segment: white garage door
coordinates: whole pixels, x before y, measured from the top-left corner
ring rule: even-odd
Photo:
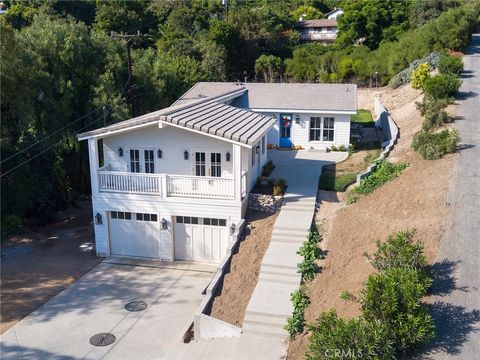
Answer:
[[[110,211],[109,227],[111,254],[116,255],[137,257],[152,258],[157,259],[160,257],[159,250],[160,232],[159,227],[159,223],[157,214]]]
[[[182,260],[206,262],[219,263],[225,255],[228,244],[228,233],[225,219],[211,218],[205,218],[182,216],[175,216],[175,259]]]

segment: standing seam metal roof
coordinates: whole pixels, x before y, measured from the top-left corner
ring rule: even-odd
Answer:
[[[80,140],[95,136],[105,136],[122,130],[144,125],[145,126],[156,124],[162,121],[186,128],[235,141],[249,145],[254,145],[260,138],[276,121],[276,119],[245,110],[222,103],[220,100],[226,96],[233,95],[244,88],[236,87],[234,91],[230,91],[207,98],[198,99],[191,102],[176,105],[115,124],[88,132],[77,135]]]

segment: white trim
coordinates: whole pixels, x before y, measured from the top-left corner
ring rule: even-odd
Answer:
[[[357,113],[357,111],[348,111],[328,110],[324,110],[302,109],[289,109],[275,108],[277,109],[269,108],[250,108],[248,109],[254,112],[260,112],[283,113],[291,113],[314,114],[326,114],[324,115],[333,114],[348,114],[353,115]]]
[[[103,133],[93,135],[85,136],[80,135],[82,134],[77,135],[77,139],[80,141],[92,138],[102,138],[119,133],[123,132],[130,131],[140,128],[151,126],[157,124],[158,124],[159,120],[153,120],[150,122],[141,124],[133,126],[110,131]]]

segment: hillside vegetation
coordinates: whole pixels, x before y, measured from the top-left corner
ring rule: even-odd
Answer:
[[[88,158],[85,144],[79,144],[75,137],[77,133],[93,129],[167,106],[197,81],[221,81],[225,80],[274,81],[356,82],[362,85],[370,84],[373,74],[377,83],[383,84],[413,60],[424,56],[434,50],[463,50],[477,21],[480,7],[479,2],[443,1],[438,2],[381,0],[231,0],[227,9],[217,0],[141,1],[31,1],[11,0],[3,2],[8,11],[0,18],[1,34],[1,107],[2,117],[1,140],[2,232],[4,236],[25,226],[48,223],[56,212],[74,203],[80,194],[89,192]],[[318,17],[340,5],[345,11],[344,17],[338,19],[340,32],[337,44],[327,47],[315,44],[301,44],[297,33],[292,30],[300,14],[307,14],[307,18]],[[111,32],[141,35],[129,40],[134,76],[128,74],[126,44],[119,36],[111,37]]]

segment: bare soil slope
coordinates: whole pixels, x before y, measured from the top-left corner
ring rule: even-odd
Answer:
[[[322,224],[325,234],[322,246],[328,253],[322,264],[323,271],[306,287],[312,303],[305,312],[306,321],[314,321],[322,311],[335,307],[340,316],[350,318],[359,315],[358,305],[340,299],[341,292],[345,290],[356,292],[360,290],[364,282],[373,269],[364,256],[364,252],[372,252],[376,249],[375,240],[385,240],[387,235],[400,230],[417,228],[418,238],[424,240],[428,261],[433,262],[438,249],[441,236],[443,232],[442,224],[448,209],[446,197],[449,183],[453,156],[448,156],[440,160],[430,161],[424,160],[410,148],[413,134],[421,127],[422,119],[413,102],[421,100],[421,94],[407,85],[395,90],[383,89],[382,101],[389,110],[400,129],[400,139],[389,159],[394,162],[407,161],[410,165],[399,178],[386,184],[355,204],[345,205],[345,195],[325,192],[320,192],[321,205],[317,215],[317,221]],[[288,359],[301,359],[308,344],[308,333],[304,333],[290,343]],[[359,103],[366,103],[365,96],[373,101],[372,90],[365,94],[359,90]]]

